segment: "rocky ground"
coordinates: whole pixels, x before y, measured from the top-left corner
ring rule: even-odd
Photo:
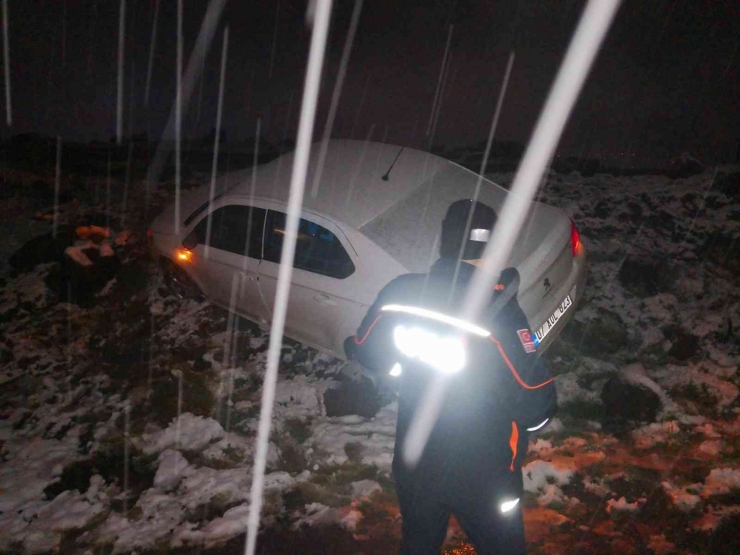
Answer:
[[[56,212],[48,176],[6,171],[6,192],[0,202],[4,239],[0,305],[0,552],[124,552],[237,553],[242,551],[267,340],[267,333],[211,305],[172,297],[146,252],[145,225],[174,191],[170,182],[151,190],[147,203],[142,181],[66,178]],[[525,470],[527,539],[530,553],[738,553],[735,531],[740,523],[739,275],[740,168],[720,167],[689,177],[550,174],[540,199],[563,208],[577,223],[591,262],[585,298],[563,334],[546,355],[555,372],[561,408],[555,423],[532,438]],[[287,339],[283,347],[267,478],[261,553],[389,553],[399,543],[400,521],[390,470],[397,405],[390,395],[376,396],[353,368]],[[447,553],[473,553],[453,520],[446,545]],[[505,185],[513,178],[509,173],[490,176]]]

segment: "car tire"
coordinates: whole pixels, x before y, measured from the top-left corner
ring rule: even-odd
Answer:
[[[194,300],[201,303],[207,299],[200,288],[185,271],[172,261],[164,257],[160,261],[166,287],[174,296],[180,299]]]

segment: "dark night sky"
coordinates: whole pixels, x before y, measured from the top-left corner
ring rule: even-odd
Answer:
[[[527,141],[585,3],[579,0],[365,0],[333,134],[337,137],[367,138],[372,126],[372,139],[417,146],[425,139],[449,27],[453,23],[450,65],[434,141],[451,146],[477,143],[486,139],[509,51],[517,53],[497,138]],[[740,3],[735,0],[653,0],[625,0],[575,109],[560,145],[562,152],[590,155],[627,151],[658,158],[688,150],[708,162],[733,160],[740,133]],[[107,139],[116,128],[118,21],[118,0],[9,0],[13,126],[3,124],[3,137],[30,131],[76,140]],[[202,87],[197,85],[183,128],[189,137],[204,135],[215,125],[222,29],[228,23],[230,36],[223,124],[230,142],[253,136],[256,116],[262,116],[267,137],[273,141],[295,133],[310,31],[305,24],[306,2],[286,0],[274,1],[229,0],[218,32],[207,59]],[[147,131],[154,137],[162,131],[175,97],[176,1],[161,0],[150,107],[143,106],[154,0],[127,0],[126,33],[125,133]],[[319,118],[325,118],[353,7],[351,0],[336,0]],[[206,0],[185,0],[185,63],[193,46],[207,5]],[[274,65],[269,73],[275,35]]]

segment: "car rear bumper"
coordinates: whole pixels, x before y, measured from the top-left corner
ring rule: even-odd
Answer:
[[[578,256],[574,258],[572,270],[569,277],[558,290],[553,292],[554,296],[562,301],[569,295],[571,295],[572,304],[561,316],[540,343],[538,344],[537,349],[539,353],[545,352],[558,336],[562,330],[575,313],[579,303],[584,294],[587,276],[588,263],[585,249],[582,248]],[[533,334],[542,326],[543,322],[530,322]]]

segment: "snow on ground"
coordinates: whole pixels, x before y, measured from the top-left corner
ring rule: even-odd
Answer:
[[[244,534],[268,332],[240,322],[235,328],[226,312],[208,303],[173,298],[146,260],[143,210],[129,193],[128,231],[117,227],[122,198],[111,202],[110,231],[98,232],[87,222],[69,247],[68,257],[94,262],[95,256],[121,261],[121,267],[87,306],[65,302],[57,286],[58,264],[44,263],[0,282],[0,551],[84,553],[103,547],[117,553],[224,547]],[[565,332],[546,356],[555,372],[561,411],[549,426],[532,436],[524,471],[524,509],[531,553],[570,553],[588,543],[593,552],[612,552],[624,542],[660,553],[698,553],[737,516],[740,487],[739,314],[737,237],[740,232],[740,206],[714,179],[739,169],[720,168],[693,177],[673,180],[665,176],[549,175],[540,200],[562,207],[576,221],[591,262],[586,295]],[[264,525],[279,534],[300,534],[302,527],[332,527],[332,537],[398,539],[398,514],[390,473],[398,402],[390,401],[373,417],[327,415],[324,393],[346,379],[341,362],[287,340],[283,346],[267,472]],[[614,376],[655,396],[659,405],[654,421],[634,422],[626,429],[610,422],[601,389]],[[0,201],[2,213],[13,213],[18,242],[50,231],[49,221],[17,216],[24,205],[15,199]],[[59,207],[60,223],[73,225],[103,207],[71,202]],[[172,196],[171,184],[163,184],[151,195],[159,204]],[[511,182],[512,174],[491,176],[505,185]],[[463,535],[450,533],[450,547]]]

